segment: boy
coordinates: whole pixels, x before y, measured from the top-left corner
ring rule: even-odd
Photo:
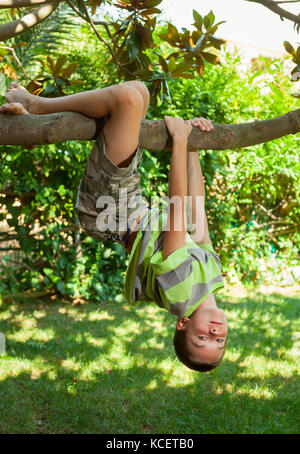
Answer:
[[[99,133],[91,153],[79,187],[76,208],[81,226],[90,235],[100,240],[118,241],[129,252],[129,263],[125,281],[125,299],[132,304],[138,301],[154,301],[159,305],[178,317],[174,338],[174,346],[178,359],[189,368],[200,371],[208,371],[220,364],[225,350],[227,331],[227,322],[224,312],[217,308],[213,293],[224,286],[221,275],[220,262],[210,242],[205,212],[201,219],[197,219],[198,200],[203,201],[205,193],[202,173],[197,152],[187,152],[187,140],[193,126],[197,126],[203,131],[209,132],[213,127],[210,121],[202,118],[184,121],[180,118],[163,117],[173,142],[169,180],[169,196],[168,213],[158,208],[151,208],[141,191],[138,169],[142,158],[142,151],[138,144],[141,119],[146,117],[149,101],[149,92],[144,83],[137,81],[129,81],[121,84],[53,99],[35,97],[17,83],[11,84],[5,96],[8,103],[0,107],[0,112],[18,114],[45,114],[66,111],[79,112],[90,117],[103,119],[103,128]],[[191,217],[196,229],[189,234],[186,228],[186,209],[185,202],[189,195]],[[176,201],[176,209],[171,199]]]

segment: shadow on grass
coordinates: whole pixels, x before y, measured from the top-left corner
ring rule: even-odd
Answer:
[[[15,309],[7,320],[1,322],[0,329],[8,337],[7,350],[8,356],[3,358],[2,364],[10,360],[13,375],[14,360],[29,362],[28,370],[0,381],[0,433],[233,433],[297,433],[295,418],[297,411],[297,374],[283,374],[273,371],[263,378],[259,368],[250,372],[247,358],[252,354],[278,362],[278,351],[290,349],[293,344],[292,338],[293,324],[297,318],[296,299],[273,294],[266,297],[259,295],[241,300],[239,304],[229,305],[229,298],[222,298],[219,305],[233,321],[228,338],[228,349],[233,349],[237,358],[233,362],[225,358],[223,365],[208,374],[201,374],[187,370],[176,361],[172,345],[175,318],[165,311],[147,311],[148,305],[128,309],[118,303],[88,304],[72,308],[72,315],[58,312],[60,308],[68,308],[67,304],[55,303],[40,306],[46,313],[45,317],[35,319],[37,328],[42,330],[51,329],[55,338],[45,342],[34,340],[19,342],[9,337],[20,329],[12,323],[16,316],[31,316],[36,306],[32,303],[14,305]],[[32,376],[30,361],[34,361],[41,356],[44,366],[49,366],[55,378],[48,371]],[[99,369],[93,369],[89,378],[83,380],[77,370],[84,371],[92,361],[99,362]],[[92,320],[93,314],[97,311],[108,314],[108,318]],[[102,342],[101,346],[93,345],[91,337]],[[79,362],[78,370],[67,360]],[[130,362],[122,362],[122,357],[128,357]],[[83,318],[76,321],[76,316]]]

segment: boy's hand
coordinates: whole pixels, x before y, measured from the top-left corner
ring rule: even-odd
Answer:
[[[193,126],[199,127],[202,131],[210,131],[213,129],[213,125],[211,121],[202,117],[198,118],[195,118],[191,120],[186,120],[185,123],[190,125]]]
[[[173,139],[177,137],[181,137],[188,138],[192,130],[192,125],[188,123],[185,122],[182,118],[178,117],[170,117],[165,115],[164,118],[168,131]]]

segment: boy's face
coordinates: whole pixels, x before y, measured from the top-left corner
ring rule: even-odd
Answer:
[[[190,355],[190,359],[209,363],[217,361],[222,354],[224,349],[228,328],[227,320],[225,314],[221,309],[215,308],[204,308],[195,312],[191,318],[184,317],[178,320],[177,325],[177,329],[184,329],[186,332],[186,339],[187,345]]]

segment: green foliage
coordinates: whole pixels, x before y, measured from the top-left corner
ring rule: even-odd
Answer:
[[[30,151],[14,146],[1,147],[0,170],[1,200],[0,221],[6,219],[11,232],[0,232],[0,291],[4,294],[34,289],[38,291],[53,290],[67,298],[82,297],[98,301],[111,298],[121,288],[128,258],[119,244],[101,243],[79,231],[74,209],[78,185],[92,145],[84,142],[69,141],[58,145],[40,146]],[[221,258],[224,273],[229,280],[258,283],[295,264],[299,239],[295,234],[299,217],[299,206],[296,201],[299,177],[298,153],[299,137],[289,136],[244,150],[200,151],[200,158],[207,184],[207,209],[212,241]],[[215,123],[238,123],[275,117],[295,108],[297,102],[289,95],[288,88],[290,83],[280,60],[259,59],[248,72],[240,73],[239,58],[225,54],[221,66],[208,63],[202,77],[175,77],[179,65],[177,56],[170,54],[169,44],[158,38],[168,26],[155,29],[154,40],[157,46],[163,89],[158,106],[153,98],[146,118],[162,118],[165,114],[189,119],[199,115],[209,118]],[[98,88],[120,82],[118,67],[107,63],[109,55],[108,49],[99,43],[86,24],[77,30],[77,47],[66,41],[56,53],[41,47],[36,55],[37,71],[47,71],[55,84],[72,64],[67,83],[61,87],[65,94]],[[166,194],[170,159],[170,154],[165,152],[151,153],[146,150],[141,168],[143,189],[147,197]],[[217,26],[211,13],[205,21],[194,11],[196,30]],[[181,35],[172,28],[175,38],[175,45],[186,45]],[[153,80],[149,79],[148,85],[154,94]],[[54,90],[48,96],[57,96],[59,92]],[[197,37],[194,33],[193,43],[197,46]],[[42,69],[42,62],[47,62],[49,66]],[[24,68],[27,72],[31,67],[29,62]]]
[[[296,76],[292,77],[293,82],[294,81],[298,80],[300,77],[300,45],[295,51],[294,47],[288,42],[286,40],[283,44],[287,52],[293,56],[292,61],[297,64],[295,68],[294,67],[291,74],[294,75]]]
[[[300,211],[299,203],[297,203],[299,187],[299,136],[288,136],[283,138],[241,150],[207,151],[200,151],[201,163],[207,183],[207,208],[211,239],[221,258],[222,268],[229,280],[246,282],[261,283],[278,275],[283,279],[282,272],[297,264],[299,237],[296,233]],[[150,114],[154,118],[161,118],[165,115],[180,116],[185,119],[202,116],[209,118],[215,123],[240,123],[277,117],[296,108],[296,102],[290,95],[287,89],[290,85],[288,75],[284,69],[284,63],[279,60],[271,60],[260,57],[249,71],[242,73],[238,70],[239,57],[227,55],[223,67],[213,66],[206,70],[200,80],[172,79],[169,83],[170,96],[165,96],[163,103]],[[157,175],[169,166],[169,155],[161,152],[158,156],[159,168],[155,170]],[[148,169],[144,169],[144,180],[146,189]],[[167,177],[164,190],[167,194]]]
[[[39,147],[25,153],[21,147],[7,147],[0,162],[2,190],[6,195],[5,200],[6,210],[0,214],[0,221],[6,218],[9,226],[14,232],[22,250],[22,262],[17,269],[11,261],[12,255],[10,251],[4,256],[6,276],[1,280],[0,291],[16,292],[32,288],[37,291],[54,288],[61,294],[73,297],[81,296],[88,299],[92,293],[95,299],[107,299],[113,290],[117,290],[122,282],[122,273],[125,269],[125,253],[120,245],[115,245],[113,250],[108,249],[112,244],[100,244],[85,235],[80,239],[77,229],[77,222],[74,212],[74,204],[81,175],[90,149],[89,145],[71,141],[62,144],[58,147],[52,145],[45,147]],[[16,205],[14,195],[10,196],[10,192],[17,193],[20,203]],[[112,267],[116,270],[116,274],[108,273]],[[12,269],[16,279],[11,279]],[[7,213],[11,215],[11,219],[7,219]],[[5,190],[9,185],[9,191]]]

